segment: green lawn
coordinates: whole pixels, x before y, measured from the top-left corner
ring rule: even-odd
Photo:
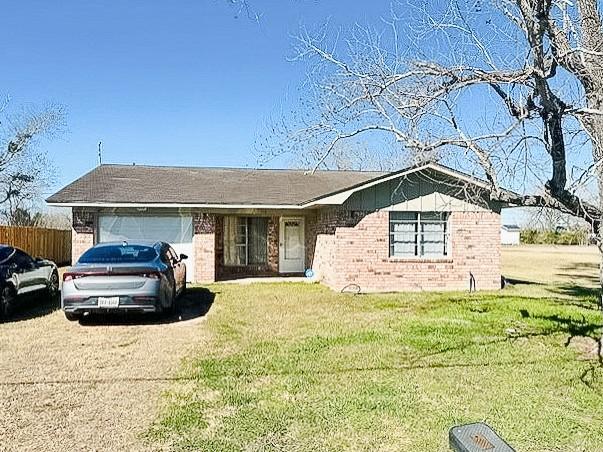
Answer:
[[[448,429],[455,424],[486,420],[519,451],[603,450],[603,371],[592,352],[593,338],[602,332],[594,291],[565,281],[554,285],[522,284],[491,293],[354,295],[334,293],[319,285],[297,284],[212,285],[208,288],[215,293],[215,302],[201,327],[209,331],[209,342],[181,366],[180,377],[165,396],[164,408],[148,434],[148,441],[178,450],[236,451],[241,450],[282,450],[305,451],[330,450],[404,450],[423,451],[448,450]]]

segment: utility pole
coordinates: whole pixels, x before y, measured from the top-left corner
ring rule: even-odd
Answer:
[[[102,163],[102,141],[99,141],[98,146],[98,165],[100,166]]]

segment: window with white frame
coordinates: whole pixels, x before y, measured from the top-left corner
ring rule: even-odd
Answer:
[[[443,257],[448,255],[448,212],[390,212],[389,222],[390,226],[390,257],[399,257],[403,258],[414,257]]]
[[[264,217],[248,217],[226,216],[224,219],[224,264],[227,266],[237,266],[260,265],[267,264],[267,252],[268,218]]]

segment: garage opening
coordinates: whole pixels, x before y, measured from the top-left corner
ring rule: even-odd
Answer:
[[[193,226],[191,216],[136,216],[114,215],[100,215],[98,225],[98,242],[107,242],[128,240],[161,241],[169,243],[178,254],[185,254],[190,258],[186,261],[187,273],[187,279],[190,283],[195,280],[194,267]]]

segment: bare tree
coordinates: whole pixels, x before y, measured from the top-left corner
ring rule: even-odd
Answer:
[[[46,228],[67,230],[71,229],[72,223],[72,218],[71,209],[67,208],[60,208],[54,207],[51,211],[41,212],[37,213],[36,224],[37,226]]]
[[[10,212],[10,216],[8,218],[8,224],[12,226],[20,226],[33,227],[40,226],[41,214],[40,212],[33,213],[26,209],[22,208],[15,208]]]
[[[379,149],[374,149],[365,141],[358,140],[339,144],[334,147],[324,162],[324,166],[338,170],[375,171],[393,171],[401,167],[407,166],[412,163],[407,156],[399,152],[395,143],[385,141]],[[298,156],[293,163],[295,166],[312,167],[322,156],[323,148],[310,148],[303,154]]]
[[[8,224],[14,226],[25,226],[46,228],[67,230],[71,228],[71,213],[69,209],[61,208],[54,212],[46,212],[30,210],[23,208],[15,208],[7,219]]]
[[[59,106],[51,106],[41,110],[24,109],[17,113],[8,114],[6,102],[0,112],[0,210],[5,220],[10,223],[12,219],[24,217],[20,213],[28,211],[32,203],[39,199],[42,191],[53,179],[55,170],[53,165],[48,160],[44,151],[39,149],[39,140],[43,137],[50,137],[63,130],[65,114],[63,108]]]
[[[261,15],[253,8],[248,0],[225,0],[227,4],[233,8],[236,12],[235,14],[235,18],[240,18],[238,17],[244,16],[251,20],[258,21],[260,20]]]
[[[339,33],[331,40],[328,26],[313,34],[304,30],[296,39],[295,59],[307,61],[309,65],[305,96],[295,118],[273,126],[287,138],[276,145],[269,139],[261,144],[266,159],[286,151],[299,155],[315,150],[314,168],[328,165],[333,152],[352,139],[379,134],[392,135],[400,145],[399,150],[415,161],[438,160],[484,178],[490,183],[492,199],[527,206],[550,207],[583,218],[598,232],[601,221],[601,193],[603,189],[603,30],[597,0],[579,0],[574,4],[565,0],[478,0],[463,5],[459,0],[451,2],[417,2],[402,6],[402,15],[394,8],[382,31],[356,25],[344,39]],[[599,200],[595,206],[580,197],[582,189],[592,183],[598,184]],[[503,189],[505,185],[523,193],[517,195]],[[591,151],[587,159],[584,150]]]
[[[560,228],[569,229],[585,229],[587,225],[582,219],[559,211],[559,210],[548,208],[542,208],[538,209],[530,209],[526,214],[526,221],[525,223],[528,228],[540,231],[554,231]]]

